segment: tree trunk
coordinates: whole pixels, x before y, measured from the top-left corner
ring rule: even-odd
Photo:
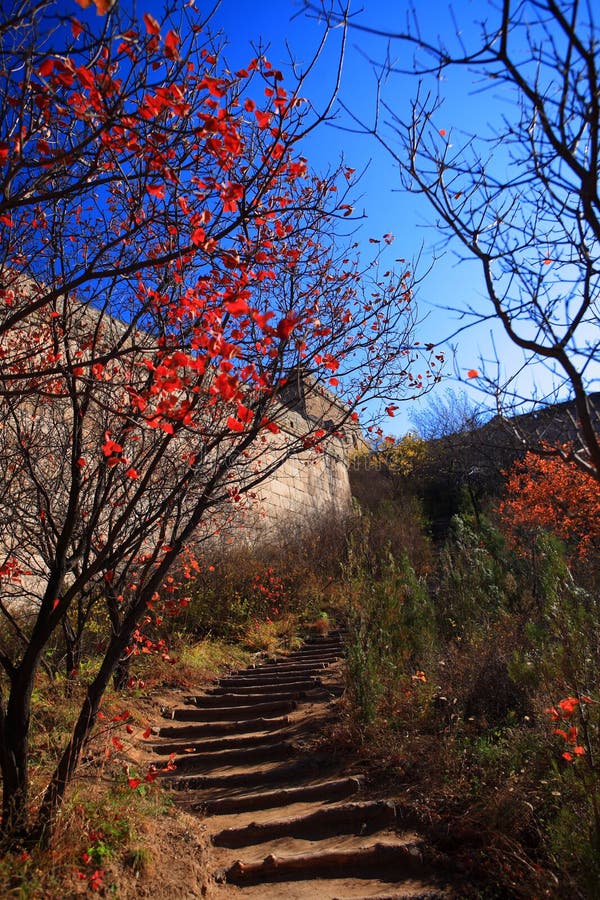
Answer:
[[[96,676],[89,686],[70,739],[50,780],[38,813],[35,834],[38,843],[46,846],[52,836],[58,812],[64,798],[65,792],[76,768],[83,748],[89,738],[95,723],[100,703],[119,660],[123,658],[139,617],[145,607],[146,597],[152,594],[164,573],[159,570],[154,579],[150,579],[146,591],[141,591],[135,604],[122,619],[118,633],[114,633],[105,653],[101,666]]]
[[[120,658],[116,665],[113,677],[113,686],[115,690],[120,691],[126,689],[130,677],[131,661],[131,654],[128,654]]]
[[[124,649],[119,645],[127,643],[122,637],[119,642],[115,641],[108,649],[98,674],[89,686],[70,739],[53,774],[45,793],[37,818],[35,830],[35,840],[42,845],[47,845],[53,833],[58,812],[63,801],[66,789],[77,766],[83,748],[88,740],[96,720],[99,706],[117,661]]]
[[[28,805],[29,793],[28,748],[30,717],[30,702],[33,679],[29,685],[17,671],[14,676],[6,708],[0,715],[0,767],[2,774],[3,795],[2,800],[2,820],[0,833],[3,846],[14,847],[28,840]]]
[[[63,625],[63,633],[65,641],[66,652],[65,659],[65,696],[70,697],[73,691],[74,682],[82,657],[82,651],[81,644],[82,636],[81,631],[77,636],[66,616]]]
[[[132,635],[149,599],[161,583],[172,562],[177,558],[185,542],[200,522],[205,507],[199,506],[177,540],[171,541],[171,549],[164,557],[144,587],[137,595],[135,601],[125,614],[118,617],[118,627],[113,627],[113,633],[100,668],[96,676],[89,686],[71,737],[51,778],[38,813],[34,833],[35,841],[46,846],[53,834],[57,816],[67,788],[77,766],[82,750],[90,735],[95,723],[101,700],[118,663],[123,658]]]

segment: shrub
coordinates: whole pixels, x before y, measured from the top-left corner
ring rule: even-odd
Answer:
[[[421,672],[434,640],[434,615],[424,581],[417,576],[406,556],[395,559],[391,553],[378,563],[378,575],[373,575],[367,559],[355,549],[348,575],[350,602],[348,612],[347,669],[348,692],[355,722],[360,729],[368,726],[379,715],[393,715],[415,672]]]

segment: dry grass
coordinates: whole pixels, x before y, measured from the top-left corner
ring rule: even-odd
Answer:
[[[144,897],[163,900],[181,895],[181,884],[185,884],[188,897],[203,897],[208,877],[204,863],[204,837],[200,821],[174,808],[157,783],[142,783],[133,790],[127,782],[127,776],[144,776],[152,757],[150,743],[142,737],[149,726],[160,723],[160,706],[181,704],[182,692],[200,688],[225,670],[246,665],[252,655],[244,649],[208,639],[188,647],[181,646],[179,656],[173,664],[156,657],[139,656],[131,667],[136,686],[124,692],[107,691],[99,720],[62,807],[50,848],[4,854],[0,860],[0,897],[27,900],[115,895],[121,899]],[[42,672],[37,681],[34,709],[32,767],[33,805],[39,803],[47,780],[69,735],[71,724],[84,690],[83,675],[73,683],[67,697],[63,678],[52,681]]]

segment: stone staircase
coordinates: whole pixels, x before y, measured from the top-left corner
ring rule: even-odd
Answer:
[[[178,803],[202,817],[212,841],[210,896],[296,900],[399,900],[405,898],[428,900],[462,896],[451,887],[449,876],[442,871],[412,815],[394,799],[378,796],[368,789],[368,775],[319,748],[318,737],[325,725],[336,719],[338,701],[343,689],[343,638],[339,633],[308,639],[299,651],[228,676],[201,695],[188,697],[185,706],[162,711],[170,721],[157,729],[153,750],[157,757],[172,756],[176,769],[164,779],[165,787],[176,793]]]

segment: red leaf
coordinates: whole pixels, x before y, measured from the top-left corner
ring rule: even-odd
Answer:
[[[80,82],[84,88],[91,89],[95,86],[95,80],[93,74],[86,68],[82,66],[76,69],[77,76]]]
[[[150,13],[145,13],[143,17],[146,28],[148,34],[153,35],[159,35],[160,31],[160,26],[156,19]]]
[[[247,303],[244,299],[240,298],[233,301],[227,302],[226,305],[227,310],[233,315],[238,316],[248,314],[250,311]]]
[[[83,31],[83,27],[79,20],[72,16],[71,21],[71,28],[73,36],[76,40]]]
[[[255,110],[255,114],[258,124],[260,128],[266,128],[270,124],[271,118],[271,113],[264,111]]]
[[[123,751],[124,747],[123,743],[115,736],[111,737],[111,741],[113,745],[118,751]]]
[[[127,469],[125,474],[130,478],[135,480],[139,478],[139,473],[133,467],[129,467],[131,468]]]
[[[579,704],[579,699],[572,697],[567,697],[559,702],[559,706],[562,712],[565,717],[570,717],[574,712],[576,708]]]
[[[164,199],[165,194],[165,190],[164,185],[148,185],[146,189],[149,194],[159,199]]]
[[[105,442],[102,446],[102,450],[105,456],[110,457],[114,453],[121,453],[123,449],[121,445],[111,439],[107,431],[105,434]]]
[[[211,392],[215,394],[219,394],[223,400],[228,401],[234,399],[238,393],[238,384],[237,379],[222,372],[215,378],[213,383],[211,386]]]
[[[178,50],[180,41],[178,34],[174,31],[170,30],[167,34],[165,40],[165,55],[170,59],[174,59],[178,58],[179,54]]]
[[[261,426],[266,428],[270,432],[275,434],[280,433],[280,429],[278,425],[274,422],[268,420],[265,416],[261,421]]]
[[[137,788],[141,783],[141,779],[139,778],[128,778],[127,781],[128,785],[133,789]]]
[[[151,726],[144,731],[142,735],[143,739],[147,739],[151,736],[152,732]]]
[[[202,84],[209,92],[213,96],[219,98],[225,96],[226,92],[224,79],[213,78],[207,75],[205,75],[202,80]]]
[[[229,417],[227,421],[227,426],[231,431],[238,432],[244,432],[244,424],[237,419],[233,417]]]
[[[241,403],[238,403],[237,410],[237,416],[240,421],[244,423],[248,423],[252,421],[254,417],[254,412],[245,406]]]
[[[297,324],[297,318],[292,314],[280,320],[276,329],[278,336],[284,340],[288,339],[291,333]]]
[[[469,379],[478,378],[479,376],[478,370],[474,369],[470,369],[467,373],[467,376]]]
[[[44,77],[49,76],[52,72],[54,68],[54,59],[46,59],[42,64],[39,69],[39,74]]]

